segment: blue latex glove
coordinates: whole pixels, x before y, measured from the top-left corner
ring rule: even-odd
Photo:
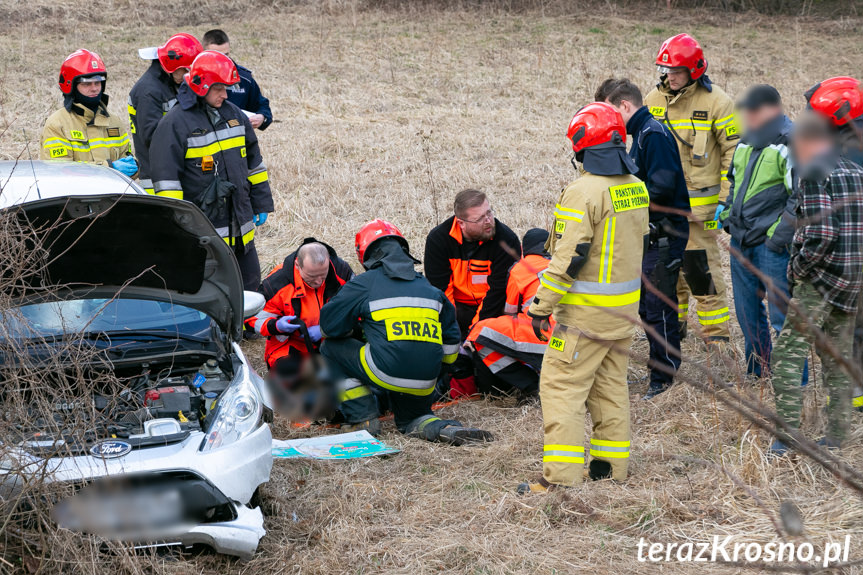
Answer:
[[[720,218],[720,214],[724,211],[725,207],[721,204],[720,203],[717,207],[715,214],[714,220],[718,221]]]
[[[254,216],[253,220],[256,226],[260,226],[262,225],[267,221],[268,215],[267,213],[259,213]]]
[[[321,329],[319,325],[315,325],[311,326],[308,326],[308,332],[310,337],[313,342],[318,343],[322,338],[322,334]]]
[[[129,177],[133,176],[138,170],[137,162],[133,156],[126,156],[113,162],[112,167],[118,171]]]
[[[290,334],[299,329],[299,324],[290,323],[297,318],[295,315],[280,317],[276,322],[276,329],[281,333],[286,334]]]

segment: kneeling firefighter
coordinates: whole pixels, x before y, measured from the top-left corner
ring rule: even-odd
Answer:
[[[592,479],[626,479],[630,445],[629,393],[626,378],[629,350],[638,315],[644,235],[648,233],[649,194],[645,185],[632,174],[638,170],[625,151],[626,129],[620,113],[610,104],[592,103],[579,110],[571,121],[567,135],[572,143],[580,177],[564,189],[554,211],[554,225],[549,247],[552,259],[542,277],[535,297],[528,311],[538,338],[543,339],[552,312],[557,323],[545,353],[539,387],[544,423],[543,477],[537,482],[520,484],[519,493],[546,492],[552,486],[573,486],[582,483],[584,464],[584,414],[586,405],[592,419],[589,474]]]
[[[373,433],[380,431],[378,402],[390,404],[398,431],[431,440],[458,444],[492,440],[490,432],[462,426],[458,421],[440,419],[432,413],[432,393],[444,367],[457,358],[460,336],[454,308],[443,292],[432,286],[413,266],[418,262],[410,255],[408,242],[394,224],[378,219],[365,225],[356,236],[356,249],[359,260],[368,271],[349,281],[321,310],[320,325],[325,338],[321,350],[338,385],[340,410],[352,429],[366,429]],[[361,332],[366,343],[353,336]]]

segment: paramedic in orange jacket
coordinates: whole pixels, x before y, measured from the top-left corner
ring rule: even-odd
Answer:
[[[550,257],[544,248],[550,234],[546,230],[535,228],[528,231],[521,240],[525,256],[509,270],[506,292],[505,315],[480,321],[475,324],[468,335],[465,346],[474,351],[474,361],[477,388],[484,394],[491,394],[515,392],[523,397],[535,394],[538,389],[540,368],[546,344],[538,339],[531,325],[531,319],[524,314],[532,301],[539,285],[539,276],[548,266]]]
[[[321,339],[320,322],[320,310],[354,275],[349,265],[337,255],[333,248],[312,238],[306,238],[298,249],[291,254],[263,280],[259,291],[267,298],[267,303],[261,312],[246,322],[247,326],[266,338],[265,357],[268,367],[284,380],[291,380],[299,373],[303,360],[310,352],[306,345],[298,318],[305,324],[316,352]]]
[[[467,334],[472,324],[479,320],[503,315],[506,296],[507,272],[521,256],[521,249],[518,238],[509,227],[497,220],[485,194],[478,190],[468,189],[457,193],[454,202],[454,215],[433,229],[428,235],[425,246],[424,273],[431,284],[445,293],[456,308],[457,320],[463,337]]]

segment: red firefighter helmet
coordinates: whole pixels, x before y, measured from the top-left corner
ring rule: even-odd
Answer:
[[[855,78],[844,76],[831,78],[817,84],[805,93],[809,106],[815,111],[829,118],[835,126],[842,126],[863,115],[863,84]]]
[[[203,97],[207,94],[212,85],[217,84],[233,85],[239,82],[239,75],[235,64],[229,57],[219,52],[209,50],[202,52],[195,58],[190,67],[190,71],[184,75],[184,79],[195,94]]]
[[[372,245],[377,241],[386,237],[394,237],[398,238],[405,248],[409,248],[408,242],[404,237],[402,233],[394,224],[382,219],[375,219],[364,225],[356,235],[355,244],[357,255],[361,264],[364,263],[365,254]]]
[[[567,132],[567,138],[572,142],[573,151],[577,153],[587,148],[603,145],[607,147],[625,147],[626,137],[626,127],[620,112],[610,104],[597,102],[586,105],[575,114],[570,123]]]
[[[668,68],[686,67],[692,80],[696,80],[704,74],[707,68],[707,62],[704,57],[703,50],[697,41],[691,36],[684,33],[670,38],[663,42],[657,55],[656,62],[657,66]]]
[[[201,43],[193,35],[185,33],[178,33],[168,39],[164,45],[157,48],[157,53],[158,59],[163,69],[168,73],[172,73],[179,68],[190,68],[194,60],[203,50]]]
[[[99,76],[104,83],[107,77],[107,71],[103,61],[99,55],[86,49],[79,49],[68,56],[62,63],[59,78],[59,86],[63,94],[67,95],[71,94],[76,81],[82,78],[93,76]]]

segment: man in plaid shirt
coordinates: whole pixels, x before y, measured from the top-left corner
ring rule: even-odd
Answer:
[[[852,356],[852,337],[859,294],[863,285],[863,168],[840,157],[835,135],[824,118],[812,112],[805,112],[794,126],[792,145],[799,176],[798,225],[792,245],[788,273],[793,292],[788,314],[774,351],[775,364],[773,376],[777,413],[794,427],[799,427],[802,396],[800,377],[812,343],[822,361],[824,385],[830,397],[828,408],[828,432],[818,443],[829,448],[838,448],[847,435],[852,403],[852,381],[839,358],[850,361]],[[771,454],[780,455],[787,453],[787,446],[777,439],[770,448]]]

